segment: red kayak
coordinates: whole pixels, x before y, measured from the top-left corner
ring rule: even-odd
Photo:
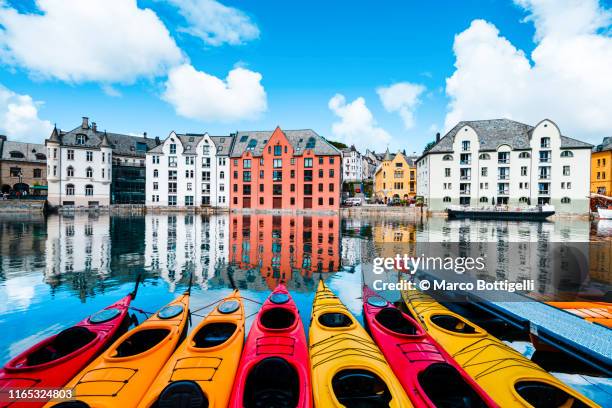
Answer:
[[[297,407],[301,408],[312,407],[311,380],[307,344],[304,329],[296,306],[284,285],[280,284],[266,300],[251,327],[243,352],[235,379],[229,406],[235,408],[289,408]]]
[[[415,407],[426,407],[481,408],[498,406],[482,389],[451,357],[437,342],[426,333],[414,319],[400,310],[366,286],[363,287],[364,318],[372,335]]]
[[[9,361],[0,372],[0,393],[1,397],[0,407],[22,408],[31,408],[44,406],[45,401],[35,402],[7,402],[7,394],[10,389],[22,389],[61,388],[67,383],[110,344],[126,319],[131,301],[135,298],[138,285],[138,281],[135,290],[124,298],[85,319],[77,324],[43,340]]]

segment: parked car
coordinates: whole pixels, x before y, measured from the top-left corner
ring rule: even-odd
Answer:
[[[351,197],[346,200],[348,204],[349,202],[350,204],[350,206],[360,206],[363,204],[362,199],[363,198],[357,197]]]

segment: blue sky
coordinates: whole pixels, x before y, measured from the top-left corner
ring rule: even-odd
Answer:
[[[482,115],[511,118],[527,121],[555,114],[561,119],[570,106],[528,109],[513,106],[514,96],[501,101],[499,108],[489,109],[496,101],[496,93],[504,93],[486,82],[501,80],[474,72],[465,73],[472,83],[483,77],[483,83],[476,86],[485,96],[487,110],[472,103],[468,84],[462,84],[454,94],[447,91],[447,79],[460,70],[454,65],[462,56],[452,49],[457,35],[470,30],[481,34],[465,39],[465,48],[472,51],[474,42],[492,40],[493,53],[504,46],[494,42],[498,37],[507,40],[516,51],[512,58],[519,59],[521,53],[532,68],[537,66],[530,56],[542,41],[535,38],[537,20],[524,21],[526,17],[555,20],[551,9],[537,4],[539,0],[496,1],[490,0],[424,2],[406,1],[384,2],[362,1],[314,1],[302,2],[222,1],[223,5],[232,8],[259,32],[239,43],[211,44],[188,32],[189,20],[182,16],[178,4],[191,0],[137,1],[139,9],[151,9],[163,24],[189,64],[195,69],[223,80],[236,66],[261,75],[260,84],[265,91],[265,108],[259,107],[253,115],[202,112],[211,107],[205,102],[199,111],[187,115],[178,113],[166,93],[167,69],[123,80],[87,78],[67,80],[46,72],[25,58],[15,57],[23,43],[0,38],[4,51],[0,83],[14,94],[30,96],[35,103],[39,120],[57,124],[62,130],[77,126],[81,115],[87,115],[104,129],[128,133],[147,131],[149,135],[165,137],[171,131],[223,134],[240,129],[311,128],[328,138],[357,143],[360,148],[389,146],[393,150],[420,151],[434,136],[436,129],[443,131],[448,127],[450,103],[455,100],[460,107],[450,118],[485,119]],[[361,96],[372,116],[372,137],[355,130],[335,130],[331,127],[342,119],[327,106],[336,93],[343,95],[348,105]],[[417,101],[408,107],[414,123],[407,127],[397,111],[385,109],[376,89],[404,82],[423,87]],[[610,3],[594,1],[594,8],[576,32],[562,34],[603,39],[605,50],[610,50],[609,15],[599,27],[583,29],[595,15],[609,12]],[[611,119],[605,119],[593,129],[578,120],[560,124],[571,130],[572,136],[592,141],[607,135],[603,131]],[[34,1],[5,3],[5,10],[14,8],[21,14],[36,12],[45,16]],[[502,78],[508,77],[507,89],[512,90],[512,81],[536,81],[527,77],[516,79],[501,72]],[[47,135],[15,134],[26,140],[42,140]],[[2,123],[9,120],[0,114],[0,128],[11,137],[11,127]],[[77,34],[74,47],[92,47],[86,37],[80,45]],[[503,53],[486,59],[500,58],[501,66],[510,65]],[[121,65],[121,55],[113,52],[113,60],[108,65]],[[578,95],[574,100],[591,100],[602,95]],[[474,20],[483,20],[488,24],[481,27],[470,26]],[[498,30],[499,36],[492,39],[490,26]],[[2,26],[15,16],[0,17]],[[109,31],[114,29],[115,21],[107,21]],[[558,35],[550,29],[542,37]],[[4,28],[9,35],[13,32],[21,28]],[[30,35],[45,35],[44,28]],[[200,94],[213,95],[205,88]],[[58,58],[63,54],[58,43]],[[558,77],[568,77],[562,71]]]

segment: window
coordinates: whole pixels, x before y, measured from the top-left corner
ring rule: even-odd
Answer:
[[[335,198],[331,197],[329,199],[329,205],[332,206],[334,205],[334,199]]]
[[[445,177],[450,177],[451,175],[451,169],[449,168],[445,168]]]
[[[528,204],[529,202],[529,198],[527,197],[520,197],[519,199],[519,203],[523,203]]]
[[[57,157],[57,148],[53,148],[53,159],[56,159]]]
[[[293,178],[291,179],[295,178],[295,170],[291,170],[290,173],[290,178]]]
[[[488,160],[490,159],[490,155],[487,153],[482,153],[479,155],[479,159],[482,160]]]
[[[290,190],[291,192],[295,192],[295,184],[293,183],[291,184],[290,185]]]
[[[93,176],[93,169],[90,167],[89,166],[86,170],[86,177],[88,178],[92,178]]]
[[[79,135],[76,135],[76,144],[79,145],[84,145],[85,143],[85,139],[86,139],[85,135],[81,134],[77,134]]]
[[[318,186],[318,190],[319,192],[323,192],[323,183],[319,183]]]
[[[323,205],[323,199],[324,198],[320,197],[318,199],[318,205],[321,206]]]
[[[526,166],[521,166],[521,176],[527,176],[528,167]]]
[[[304,170],[304,181],[305,181],[309,182],[313,180],[312,170]]]
[[[174,156],[169,156],[168,159],[168,163],[169,167],[177,167],[177,158]]]
[[[243,181],[246,182],[250,182],[251,180],[251,171],[243,171]]]
[[[486,167],[482,167],[481,170],[481,176],[483,177],[487,177],[488,175],[488,168]]]
[[[159,172],[156,168],[153,172],[153,176],[154,178],[158,178],[159,174]]]
[[[561,199],[561,203],[566,204],[567,204],[571,203],[571,199],[568,197],[564,197]]]
[[[210,183],[201,183],[201,192],[204,194],[210,194]]]
[[[159,195],[152,195],[152,200],[150,201],[155,202],[159,202]]]
[[[251,160],[249,159],[244,159],[243,162],[243,168],[248,169],[252,168],[251,167]]]
[[[175,196],[168,196],[168,205],[171,206],[176,206],[177,204],[177,197]]]
[[[234,179],[238,179],[238,172],[236,171],[233,172],[233,177]]]
[[[329,164],[334,164],[334,157],[330,157],[329,160]]]
[[[224,179],[224,171],[220,171],[219,176],[220,179]]]
[[[304,184],[304,195],[312,195],[312,184]]]
[[[482,203],[488,203],[488,198],[486,197],[482,197],[478,200]]]
[[[264,205],[264,197],[260,197],[259,200],[260,205]]]
[[[185,177],[188,178],[194,178],[194,172],[195,174],[194,170],[186,170],[185,173]]]
[[[249,184],[244,184],[243,187],[243,195],[251,195],[251,185]]]
[[[202,159],[202,167],[205,168],[210,168],[211,162],[211,158],[207,157],[203,158]]]
[[[307,168],[312,168],[313,164],[313,159],[311,158],[305,158],[304,161],[304,167]]]
[[[572,151],[568,151],[566,150],[561,152],[560,157],[572,157],[574,156]],[[604,167],[605,165],[605,159],[603,159],[604,163]],[[599,160],[598,161],[599,163]]]
[[[280,156],[282,153],[282,146],[280,145],[275,145],[274,148],[274,155],[276,156]]]
[[[461,168],[460,171],[460,179],[463,180],[470,180],[471,178],[471,169],[469,168]]]
[[[66,195],[70,196],[74,195],[75,191],[74,186],[73,184],[67,184],[66,187]]]
[[[264,191],[264,184],[259,184],[259,191],[263,193]]]
[[[319,163],[321,165],[325,164],[324,163],[324,158],[321,156],[319,156],[318,164]]]
[[[505,164],[510,162],[510,152],[498,152],[498,163],[500,163]]]
[[[42,176],[42,170],[38,168],[34,168],[36,169],[33,169],[33,177],[36,178],[41,178]]]
[[[171,145],[170,143],[170,154],[176,154],[176,146],[177,148],[176,144],[172,143]]]
[[[69,177],[73,177],[74,175],[74,168],[71,166],[70,165],[67,169],[67,176]]]
[[[443,158],[444,161],[451,161],[453,160],[453,156],[451,155],[447,155],[449,154],[443,156]]]
[[[85,186],[85,195],[88,196],[93,196],[93,185],[89,184]]]
[[[273,184],[273,195],[282,195],[282,184]]]
[[[540,162],[550,162],[551,160],[551,152],[549,151],[541,151],[539,152]]]
[[[563,168],[563,176],[570,176],[570,166],[568,165],[564,165]]]
[[[567,182],[566,185],[566,187],[567,189],[571,189],[571,182]]]
[[[334,183],[329,183],[329,191],[332,192],[334,191]]]
[[[295,205],[295,199],[296,198],[292,197],[290,199],[290,205]]]
[[[273,173],[273,181],[282,181],[282,170],[274,170]]]
[[[86,154],[86,161],[91,162],[93,161],[93,152],[91,151],[87,151]]]
[[[193,183],[186,183],[186,190],[188,191],[192,191],[193,189]]]
[[[202,181],[210,181],[211,177],[210,176],[210,171],[202,171]]]
[[[462,141],[462,150],[465,151],[469,151],[470,149],[470,141]]]
[[[319,169],[318,173],[318,177],[320,178],[324,177],[324,173],[323,169]]]
[[[257,144],[257,140],[255,139],[250,139],[246,148],[247,151],[253,151],[255,148]]]
[[[185,164],[188,165],[194,165],[195,159],[193,156],[188,156],[186,157],[185,158]]]
[[[447,196],[446,195],[443,199],[443,202],[447,203],[451,202],[451,197]]]
[[[282,168],[282,159],[274,159],[273,162],[273,168]]]
[[[471,154],[469,153],[462,153],[460,156],[460,164],[463,165],[467,165],[471,164]]]
[[[335,174],[334,169],[329,169],[329,177],[332,178],[333,178]]]
[[[528,152],[521,152],[518,157],[522,159],[525,158],[530,158],[530,153]]]
[[[194,197],[192,196],[185,196],[185,205],[188,206],[193,206],[194,201]]]
[[[69,149],[68,151],[67,149],[67,160],[74,160],[74,150]]]
[[[542,137],[541,140],[540,147],[543,148],[549,148],[550,146],[550,138],[548,137]]]
[[[314,149],[316,141],[317,140],[313,137],[309,137],[309,138],[306,144],[305,149]]]
[[[506,180],[509,179],[510,173],[510,168],[508,167],[501,167],[499,168],[498,169],[498,178],[502,180]]]
[[[159,183],[157,182],[153,182],[153,190],[158,190],[159,188]]]
[[[169,182],[168,185],[168,192],[171,193],[177,193],[177,183],[175,182]]]

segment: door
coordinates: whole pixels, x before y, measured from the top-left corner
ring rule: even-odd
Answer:
[[[276,209],[281,209],[282,207],[282,197],[274,197],[273,200],[273,208]]]

